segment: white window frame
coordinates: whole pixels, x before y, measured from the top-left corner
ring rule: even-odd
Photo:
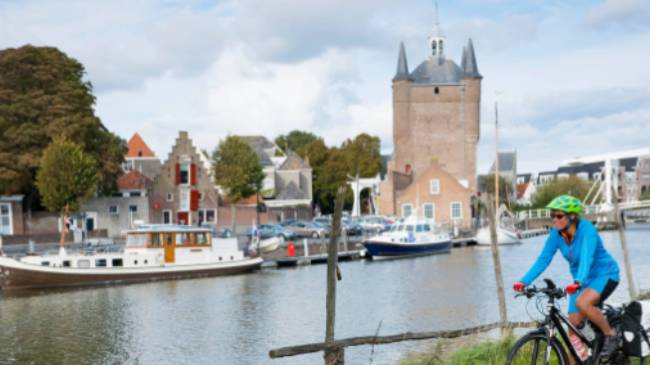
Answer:
[[[0,234],[12,235],[14,234],[13,227],[12,207],[11,203],[0,203],[0,207],[3,206],[7,206],[7,213],[9,225],[8,226],[8,231],[4,232],[0,230]],[[2,214],[0,209],[0,227],[5,227],[1,225]]]
[[[179,163],[180,163],[179,173],[183,172],[183,167],[187,165],[187,182],[184,183],[180,177],[178,178],[181,179],[179,186],[189,186],[191,185],[192,177],[191,165],[192,165],[191,159],[184,158],[186,159],[182,159]]]
[[[190,189],[188,188],[180,188],[179,193],[179,212],[189,212],[190,210]]]
[[[204,219],[202,222],[205,223],[216,223],[217,219],[217,214],[216,209],[212,208],[206,208],[202,209],[199,209],[199,214],[202,214]],[[211,221],[208,221],[207,218],[207,212],[209,211],[213,212],[213,217],[215,218]]]
[[[454,201],[450,202],[450,218],[453,220],[463,219],[463,209],[462,202],[458,201]],[[458,217],[454,217],[454,206],[457,205],[459,206],[459,215]]]
[[[432,195],[439,195],[440,193],[440,179],[432,179],[429,181],[430,193]]]
[[[109,207],[108,211],[109,215],[114,216],[119,215],[119,204],[110,204]],[[115,212],[112,212],[111,209],[112,207],[116,207]]]
[[[139,209],[138,210],[138,205],[136,204],[129,204],[128,209],[129,212],[132,213],[138,213]],[[130,208],[134,207],[135,209],[133,210]]]
[[[423,217],[428,220],[435,222],[436,215],[435,208],[435,204],[433,203],[424,203],[422,206],[423,213]],[[432,217],[427,217],[426,214],[426,209],[427,207],[431,207],[432,215]]]
[[[170,209],[165,209],[163,210],[162,211],[161,222],[164,224],[173,224],[174,222],[174,218],[173,211]],[[169,222],[165,223],[165,213],[169,213]]]
[[[169,202],[173,202],[174,200],[174,194],[172,193],[167,193],[166,197],[166,201]]]
[[[401,217],[404,218],[405,218],[414,214],[414,207],[412,203],[405,203],[401,205]],[[404,214],[405,212],[405,208],[408,207],[410,208],[410,213],[408,216]]]

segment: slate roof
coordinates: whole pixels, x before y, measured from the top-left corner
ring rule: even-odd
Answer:
[[[407,60],[403,41],[400,44],[400,48],[398,57],[398,61],[396,73],[392,81],[411,80],[411,77],[409,73]]]
[[[466,77],[482,78],[478,70],[472,39],[470,38],[467,45],[463,50],[463,61],[461,62],[461,66]]]
[[[131,157],[135,158],[140,157],[155,157],[155,155],[151,149],[147,145],[139,134],[136,132],[127,143],[128,151],[125,157]]]
[[[268,166],[273,166],[273,163],[268,155],[265,150],[272,148],[276,145],[271,142],[264,136],[238,136],[242,139],[248,143],[251,148],[255,151],[258,157],[260,164],[265,167]]]
[[[284,187],[280,193],[276,195],[276,200],[288,200],[305,199],[309,199],[308,193],[299,188],[292,180]]]
[[[455,63],[448,59],[441,57],[435,57],[424,61],[409,75],[415,84],[436,85],[459,84],[464,76],[463,70]]]
[[[499,158],[499,168],[500,172],[507,171],[515,171],[516,167],[516,152],[499,152],[498,156]],[[494,173],[495,169],[495,164],[493,163],[490,169],[490,173]]]
[[[311,169],[310,165],[297,154],[293,151],[289,151],[287,158],[282,164],[279,168],[279,170],[290,170]]]

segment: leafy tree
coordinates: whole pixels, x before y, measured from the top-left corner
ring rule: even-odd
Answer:
[[[34,47],[30,45],[15,49],[0,50],[0,193],[22,193],[27,195],[29,207],[37,207],[39,198],[34,182],[44,151],[51,142],[58,137],[64,137],[75,142],[97,162],[97,186],[99,193],[109,193],[115,190],[126,148],[124,141],[106,129],[94,112],[95,98],[92,93],[92,83],[82,80],[85,74],[84,67],[77,61],[55,48],[49,47]]]
[[[347,140],[342,144],[341,149],[344,154],[347,161],[347,172],[355,177],[358,172],[360,177],[373,177],[377,175],[381,168],[380,139],[364,133],[358,135],[352,140]]]
[[[532,198],[532,208],[544,208],[551,200],[560,195],[566,194],[571,195],[583,201],[587,193],[592,186],[592,182],[576,176],[569,176],[571,177],[559,178],[554,180],[542,186],[538,187],[537,191]]]
[[[250,197],[259,192],[262,188],[265,175],[262,167],[254,150],[242,139],[236,136],[229,136],[219,144],[212,155],[213,168],[215,183],[220,186],[226,191],[227,199],[231,204],[233,223],[233,232],[235,231],[236,211],[235,203],[240,200]]]
[[[499,175],[499,195],[500,205],[505,203],[511,210],[515,202],[512,201],[512,185],[511,180],[505,177]],[[485,175],[479,176],[478,181],[479,187],[479,191],[487,193],[494,197],[495,185],[495,177],[494,173],[489,175]]]
[[[286,135],[282,135],[278,136],[275,140],[275,144],[277,145],[286,152],[288,149],[293,151],[297,153],[304,158],[305,154],[304,147],[317,140],[322,140],[322,138],[318,137],[312,133],[304,131],[295,130]]]
[[[36,185],[41,195],[43,203],[48,210],[61,214],[65,223],[70,211],[77,211],[82,203],[93,195],[96,189],[97,175],[96,163],[93,157],[83,151],[79,145],[64,138],[56,138],[44,151],[36,177]],[[65,229],[61,233],[61,247],[64,247]]]

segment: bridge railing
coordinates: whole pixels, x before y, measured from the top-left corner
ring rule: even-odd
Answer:
[[[518,220],[532,219],[543,219],[550,218],[550,209],[542,208],[538,209],[534,209],[518,211],[516,214],[516,216]]]

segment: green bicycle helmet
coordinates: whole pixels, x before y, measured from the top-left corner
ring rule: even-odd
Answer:
[[[581,214],[583,207],[582,202],[578,199],[572,196],[568,195],[561,195],[552,200],[549,204],[546,205],[546,208],[565,212],[568,214]]]

